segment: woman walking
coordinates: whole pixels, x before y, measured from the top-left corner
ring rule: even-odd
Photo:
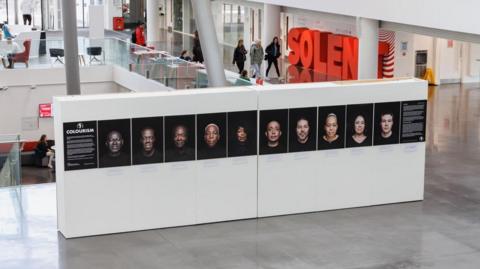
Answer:
[[[260,40],[257,40],[256,42],[252,44],[250,51],[251,64],[252,72],[252,78],[261,77],[260,69],[264,56],[264,51]]]
[[[237,46],[234,51],[233,60],[233,64],[236,64],[239,70],[239,74],[243,74],[242,73],[244,70],[244,66],[246,59],[247,50],[245,48],[243,39],[240,39],[238,42]]]
[[[268,62],[268,64],[266,72],[266,77],[268,77],[268,74],[272,64],[273,63],[275,67],[277,74],[278,77],[280,77],[280,73],[278,65],[278,59],[281,55],[280,50],[280,46],[278,37],[274,37],[273,41],[267,46],[266,51],[266,59]]]

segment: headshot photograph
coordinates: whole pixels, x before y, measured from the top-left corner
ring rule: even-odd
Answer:
[[[122,119],[120,120],[114,120],[98,121],[98,131],[99,133],[98,138],[99,140],[98,144],[99,150],[99,168],[108,167],[126,166],[131,165],[130,138],[130,119]]]
[[[260,112],[260,128],[259,132],[260,140],[260,154],[272,154],[285,153],[287,152],[288,134],[288,109],[284,109],[280,110],[265,110]]]
[[[163,117],[154,117],[152,118],[138,118],[132,119],[132,152],[133,150],[132,162],[134,165],[145,164],[159,163],[163,162]]]
[[[214,113],[212,114],[201,114],[197,115],[197,159],[199,160],[219,158],[226,158],[226,113]]]
[[[340,149],[345,147],[345,120],[346,106],[332,106],[330,107],[319,107],[318,114],[318,124],[319,128],[318,135],[318,150]]]
[[[246,111],[242,112],[232,112],[228,113],[228,156],[231,157],[244,156],[257,155],[257,111]]]
[[[317,107],[312,107],[310,108],[304,108],[290,109],[289,112],[289,152],[312,151],[316,150],[317,118]]]
[[[374,145],[382,145],[395,144],[399,143],[400,106],[400,102],[390,102],[388,103],[376,103],[374,109],[375,113],[374,122]]]
[[[346,146],[350,148],[351,147],[357,147],[372,146],[372,128],[373,108],[373,104],[359,104],[357,105],[347,105],[347,123]]]
[[[165,162],[174,162],[195,160],[195,115],[183,115],[181,116],[171,116],[165,117]]]

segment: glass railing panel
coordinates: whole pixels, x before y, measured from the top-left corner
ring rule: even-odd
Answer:
[[[21,165],[20,161],[21,143],[19,135],[0,135],[0,187],[6,187],[17,186],[21,184]]]

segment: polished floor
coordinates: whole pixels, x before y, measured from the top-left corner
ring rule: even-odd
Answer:
[[[66,240],[56,231],[55,185],[50,183],[0,190],[0,269],[59,268],[113,268],[117,269],[168,268],[296,268],[317,268],[384,269],[424,268],[467,269],[480,268],[480,88],[478,84],[462,86],[450,85],[430,89],[426,173],[425,200],[421,202],[408,203],[278,217],[128,233]],[[18,208],[19,200],[23,206]]]

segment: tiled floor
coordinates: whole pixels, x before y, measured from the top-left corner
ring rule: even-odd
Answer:
[[[296,215],[166,229],[66,240],[56,232],[55,184],[43,184],[0,190],[0,268],[53,268],[135,268],[304,268],[364,268],[377,269],[424,268],[467,269],[478,268],[480,263],[480,88],[477,84],[463,86],[449,85],[430,89],[426,172],[425,201],[408,203]],[[19,199],[24,207],[17,207]]]

